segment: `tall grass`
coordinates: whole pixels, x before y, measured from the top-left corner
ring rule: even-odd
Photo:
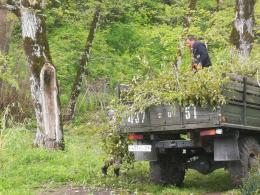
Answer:
[[[82,185],[87,184],[91,184],[97,178],[97,171],[101,162],[97,159],[100,155],[101,151],[95,148],[95,152],[89,149],[93,143],[94,146],[95,140],[86,142],[86,137],[74,136],[66,136],[66,151],[50,151],[43,149],[33,148],[32,145],[34,134],[30,131],[22,129],[8,129],[1,137],[2,146],[0,154],[0,162],[1,166],[0,177],[0,191],[4,194],[12,193],[13,191],[29,191],[33,194],[34,188],[44,187],[44,185],[56,186],[61,184],[73,182],[74,183],[78,183]]]
[[[65,126],[65,141],[66,147],[64,151],[52,151],[33,147],[32,143],[36,132],[22,127],[18,127],[4,130],[0,137],[0,194],[8,195],[9,194],[34,194],[49,189],[72,185],[75,186],[83,186],[93,188],[107,188],[120,191],[124,194],[128,192],[144,192],[154,194],[200,194],[208,192],[231,192],[228,174],[222,170],[217,171],[207,176],[201,175],[194,171],[188,171],[184,184],[184,188],[177,188],[172,186],[166,187],[149,183],[149,168],[147,162],[142,162],[134,163],[132,170],[127,165],[123,165],[121,172],[121,176],[117,178],[113,176],[113,170],[109,168],[109,176],[103,177],[100,169],[104,161],[107,157],[101,149],[101,140],[100,135],[101,129],[106,127],[104,114],[93,112],[77,118],[72,124]]]

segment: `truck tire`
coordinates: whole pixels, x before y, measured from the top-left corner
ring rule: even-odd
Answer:
[[[239,146],[240,160],[238,161],[231,161],[228,168],[229,170],[231,179],[234,186],[237,187],[241,186],[243,178],[247,178],[250,170],[257,162],[257,157],[259,157],[260,153],[260,146],[257,141],[257,140],[252,137],[241,137],[238,142]]]
[[[171,185],[182,186],[185,174],[185,168],[184,170],[182,161],[173,161],[172,158],[165,156],[164,156],[158,161],[151,161],[150,164],[150,178],[151,182],[158,184],[167,185]]]
[[[159,161],[150,161],[150,181],[157,184],[163,184],[163,170],[161,168]]]

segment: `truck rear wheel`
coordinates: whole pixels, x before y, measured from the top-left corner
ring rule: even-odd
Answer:
[[[185,174],[185,170],[182,165],[183,165],[182,161],[177,161],[176,157],[168,156],[165,155],[161,157],[159,161],[151,161],[150,164],[150,178],[151,182],[158,184],[167,185],[172,185],[181,186],[183,183],[184,178]]]
[[[252,137],[241,137],[239,140],[239,146],[240,160],[238,161],[231,161],[228,168],[229,170],[232,182],[236,187],[242,185],[242,180],[243,178],[247,178],[250,170],[257,162],[257,157],[259,157],[260,153],[260,146],[257,141],[257,140]]]

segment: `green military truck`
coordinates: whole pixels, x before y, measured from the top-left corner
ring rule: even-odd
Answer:
[[[165,105],[155,106],[148,108],[143,112],[139,112],[125,118],[121,125],[120,132],[128,134],[128,138],[134,142],[128,146],[129,151],[133,152],[136,160],[145,160],[150,162],[150,178],[152,182],[162,184],[182,185],[184,178],[186,169],[194,169],[204,174],[208,174],[219,168],[224,168],[228,170],[234,185],[240,185],[242,178],[247,177],[250,168],[257,163],[259,163],[258,158],[260,154],[260,87],[258,82],[246,77],[230,74],[226,75],[231,79],[223,88],[223,93],[229,101],[224,105],[216,108],[191,106],[183,108],[177,105],[171,106]]]

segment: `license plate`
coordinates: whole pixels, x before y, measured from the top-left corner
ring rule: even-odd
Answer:
[[[129,145],[128,147],[128,151],[131,152],[151,152],[152,150],[152,146],[150,145]]]

